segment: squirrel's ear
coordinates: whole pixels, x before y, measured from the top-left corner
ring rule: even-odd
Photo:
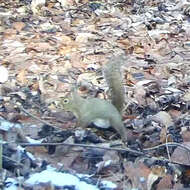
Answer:
[[[71,97],[74,99],[73,97],[75,97],[78,93],[77,94],[77,89],[76,85],[72,85],[71,89],[70,90]]]
[[[77,84],[75,83],[71,83],[70,91],[71,93],[77,91],[78,87],[77,89]]]
[[[70,90],[71,94],[76,94],[77,92],[77,87],[73,85],[72,86]]]
[[[70,90],[71,93],[76,91],[77,87],[76,89],[76,86],[72,85],[71,89]]]

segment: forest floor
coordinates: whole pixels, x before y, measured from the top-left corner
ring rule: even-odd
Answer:
[[[1,186],[5,189],[72,189],[88,190],[93,189],[139,190],[166,189],[190,189],[190,97],[190,3],[185,0],[103,0],[99,1],[85,0],[8,0],[0,0],[0,131],[3,147],[1,173]],[[120,137],[109,129],[100,129],[94,126],[84,129],[76,126],[77,120],[72,113],[57,108],[55,104],[62,97],[69,93],[73,85],[78,86],[81,96],[108,99],[108,88],[102,73],[102,66],[107,63],[114,56],[125,55],[126,59],[122,64],[122,77],[126,98],[126,104],[123,113],[123,120],[125,127],[131,130],[132,137],[127,148],[122,145]]]

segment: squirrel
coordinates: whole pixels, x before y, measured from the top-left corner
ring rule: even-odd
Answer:
[[[109,88],[110,94],[110,98],[112,103],[117,109],[121,114],[122,112],[124,107],[125,97],[125,91],[122,82],[121,65],[121,61],[123,61],[123,57],[122,57],[115,56],[110,59],[109,64],[104,65],[103,68],[104,78],[105,78]]]
[[[122,79],[120,69],[120,63],[122,60],[122,58],[117,56],[110,59],[109,63],[103,66],[103,72],[111,94],[111,102],[103,99],[95,98],[90,98],[84,99],[78,94],[76,90],[74,90],[66,97],[61,97],[60,100],[59,107],[67,111],[71,111],[75,115],[78,120],[78,125],[83,128],[87,127],[90,123],[100,124],[100,121],[104,121],[104,126],[107,122],[108,125],[113,127],[121,137],[123,142],[127,142],[129,133],[128,135],[127,129],[123,125],[121,113],[124,105],[125,97],[124,88],[122,83]]]

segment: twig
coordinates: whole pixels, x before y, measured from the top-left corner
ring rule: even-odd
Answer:
[[[168,138],[167,131],[166,132],[166,147],[168,158],[171,162],[171,158],[169,150],[168,142]]]
[[[24,146],[56,146],[60,145],[69,146],[78,146],[86,148],[95,148],[107,150],[112,150],[122,152],[130,152],[139,155],[139,156],[147,154],[144,152],[149,152],[160,148],[166,146],[170,147],[174,146],[178,146],[190,152],[190,147],[177,143],[166,143],[162,144],[149,148],[144,149],[141,151],[133,150],[127,147],[123,148],[119,148],[103,147],[91,145],[80,144],[76,143],[77,144],[69,143],[19,143],[19,145]]]
[[[143,151],[150,151],[158,149],[164,146],[171,146],[169,147],[174,146],[178,146],[190,152],[190,147],[187,146],[182,144],[171,142],[173,143],[166,143],[158,145],[154,147],[143,149]]]
[[[129,152],[139,155],[139,156],[144,155],[144,153],[140,151],[133,150],[129,148],[125,147],[127,148],[119,148],[103,147],[91,145],[80,144],[66,143],[19,143],[19,145],[24,146],[56,146],[60,145],[69,146],[78,146],[86,148],[92,148],[96,149],[99,148],[97,149],[112,150],[122,152]]]
[[[11,158],[4,155],[3,154],[3,158],[7,159],[17,164],[17,166],[25,166],[23,164]]]
[[[3,143],[2,142],[3,136],[4,135],[0,134],[0,171],[2,169],[2,165],[3,161],[2,157],[3,153]]]
[[[43,120],[42,120],[36,116],[32,114],[26,110],[21,106],[18,106],[21,110],[34,119],[35,119],[46,125],[48,125],[53,127],[60,130],[61,128],[58,127],[54,125],[52,126],[52,123],[51,125],[50,123]]]

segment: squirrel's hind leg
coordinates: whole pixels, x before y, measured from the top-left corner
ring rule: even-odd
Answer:
[[[87,122],[84,120],[78,119],[77,122],[76,127],[79,127],[84,129],[85,128],[88,126],[88,122]]]

